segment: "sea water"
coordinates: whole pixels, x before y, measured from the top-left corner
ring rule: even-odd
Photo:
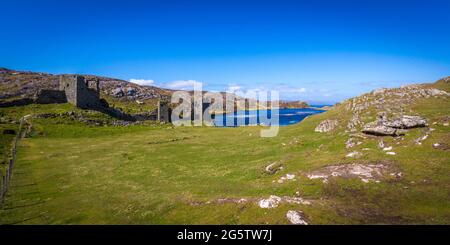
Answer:
[[[324,110],[317,109],[311,108],[291,108],[289,109],[283,109],[261,110],[243,110],[232,113],[216,115],[214,121],[215,126],[222,127],[234,127],[238,126],[261,125],[274,125],[285,126],[294,124],[298,123],[308,116],[324,112]],[[273,119],[278,116],[278,121]]]

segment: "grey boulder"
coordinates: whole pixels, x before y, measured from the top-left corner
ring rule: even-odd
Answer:
[[[428,125],[427,124],[426,119],[419,116],[412,116],[404,115],[394,120],[388,121],[384,121],[383,124],[385,126],[394,128],[405,129],[420,127],[424,127]]]
[[[379,136],[397,136],[404,135],[406,129],[428,126],[425,118],[418,116],[413,116],[403,115],[400,117],[393,120],[387,120],[385,115],[381,115],[377,121],[369,123],[364,126],[362,130],[363,133]]]
[[[367,126],[366,124],[362,130],[363,133],[379,136],[397,136],[402,134],[402,132],[397,132],[399,131],[395,128],[390,127],[382,125],[374,125],[368,124]]]

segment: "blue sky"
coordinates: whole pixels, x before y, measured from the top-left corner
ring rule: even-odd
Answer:
[[[323,1],[188,1],[82,1],[0,1],[2,30],[0,34],[0,67],[56,73],[79,73],[109,76],[172,88],[182,88],[196,82],[203,82],[204,89],[222,91],[230,89],[255,90],[278,89],[284,99],[299,99],[311,102],[335,102],[380,87],[392,87],[408,83],[433,81],[450,74],[450,1]]]

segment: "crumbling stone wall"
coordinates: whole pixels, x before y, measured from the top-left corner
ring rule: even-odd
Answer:
[[[41,104],[64,103],[67,103],[67,99],[66,95],[64,91],[50,90],[41,90],[35,95],[34,102],[34,103]]]
[[[211,103],[203,101],[199,106],[198,108],[201,112],[203,116],[205,112],[211,105]],[[195,112],[195,108],[197,104],[194,101],[191,106],[191,118],[192,120],[196,120],[199,119],[200,115],[196,115]],[[216,115],[212,115],[212,118],[216,117],[214,116]],[[199,113],[198,111],[197,113]]]
[[[157,115],[157,120],[161,122],[171,122],[171,110],[169,106],[169,102],[160,100],[159,102],[158,100]]]
[[[35,94],[32,98],[23,98],[5,102],[0,102],[0,107],[4,107],[21,106],[27,105],[35,103],[36,104],[44,104],[63,103],[67,103],[67,100],[66,95],[64,91],[52,90],[41,90]]]
[[[84,82],[82,77],[74,75],[63,75],[61,76],[60,77],[59,90],[61,91],[65,91],[66,97],[68,102],[75,105],[77,104],[77,92],[78,84],[79,84]]]

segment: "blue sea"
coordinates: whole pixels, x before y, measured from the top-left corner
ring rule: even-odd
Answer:
[[[222,127],[234,127],[238,126],[259,125],[267,125],[265,126],[274,125],[285,126],[294,124],[298,123],[308,116],[324,112],[324,110],[320,110],[311,108],[300,108],[296,109],[284,109],[262,110],[244,110],[233,113],[224,114],[216,115],[214,122],[215,126]]]

